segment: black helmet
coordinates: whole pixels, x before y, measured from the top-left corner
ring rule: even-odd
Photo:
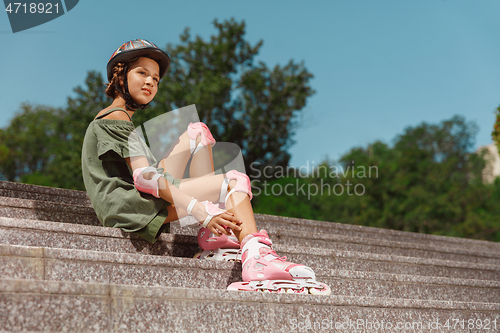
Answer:
[[[107,65],[107,71],[108,81],[111,81],[113,77],[112,71],[115,64],[121,62],[125,63],[124,73],[127,73],[130,61],[142,56],[150,58],[158,62],[160,79],[164,76],[170,64],[170,59],[167,53],[158,48],[155,44],[143,39],[136,39],[125,43],[116,50],[110,58]],[[150,104],[137,104],[130,95],[128,90],[127,75],[125,75],[123,84],[124,86],[124,91],[123,92],[116,81],[115,84],[115,89],[123,94],[126,104],[127,109],[131,110],[140,109],[144,109]]]
[[[134,59],[142,56],[146,56],[154,60],[158,63],[160,70],[160,79],[164,76],[170,64],[170,59],[167,53],[160,49],[153,43],[143,39],[136,39],[125,43],[118,48],[109,59],[107,66],[107,73],[108,79],[110,82],[113,76],[112,71],[114,65],[119,62],[127,63]]]

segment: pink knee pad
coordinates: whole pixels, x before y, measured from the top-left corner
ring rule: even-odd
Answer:
[[[251,183],[249,178],[246,174],[239,172],[235,170],[230,170],[232,171],[227,172],[225,176],[226,178],[223,184],[221,191],[221,196],[220,200],[225,205],[230,195],[231,195],[235,192],[242,192],[247,193],[251,201],[253,197],[251,190]],[[227,192],[227,184],[229,180],[236,180],[237,182],[234,188],[228,193]],[[227,194],[223,199],[225,193]]]
[[[134,170],[133,174],[134,184],[137,190],[141,191],[141,192],[150,194],[158,198],[159,198],[159,189],[158,180],[162,175],[158,173],[156,169],[152,167],[145,167]],[[149,173],[154,172],[153,178],[149,180],[144,178],[144,174]]]
[[[190,149],[192,154],[194,154],[198,151],[204,147],[209,145],[213,146],[216,142],[207,126],[202,122],[197,122],[195,123],[190,123],[188,126],[188,135],[190,139]],[[199,135],[201,135],[201,140],[197,147],[196,145],[196,140]]]

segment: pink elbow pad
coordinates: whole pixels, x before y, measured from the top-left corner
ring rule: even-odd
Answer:
[[[216,205],[209,201],[202,201],[204,202],[199,202],[204,206],[207,213],[208,214],[206,218],[203,222],[200,221],[195,217],[199,222],[199,224],[203,226],[203,229],[207,227],[212,218],[223,213],[225,211],[223,211]],[[188,215],[192,215],[192,209],[197,201],[198,200],[193,198],[189,204],[187,208]]]
[[[206,228],[208,224],[211,220],[214,217],[223,213],[223,211],[219,209],[216,205],[209,201],[205,201],[201,202],[205,207],[206,211],[208,215],[203,223],[200,224],[205,228]]]
[[[134,170],[133,174],[134,184],[137,190],[141,192],[150,194],[158,198],[159,198],[159,189],[158,180],[162,175],[158,173],[156,169],[152,167],[145,167]],[[144,174],[149,173],[154,172],[154,176],[149,180],[144,178]]]

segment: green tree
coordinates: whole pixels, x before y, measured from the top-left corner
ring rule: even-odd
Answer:
[[[409,127],[395,138],[392,146],[377,141],[365,147],[353,148],[341,158],[338,164],[326,162],[307,177],[292,179],[279,179],[280,182],[303,184],[313,191],[323,188],[323,194],[290,196],[259,195],[256,199],[256,211],[262,213],[272,213],[272,205],[278,206],[282,215],[425,233],[442,234],[500,241],[500,208],[497,203],[500,196],[500,178],[493,184],[483,184],[482,174],[485,164],[483,155],[473,152],[474,138],[477,132],[477,126],[460,116],[456,116],[437,125],[424,123],[415,127]],[[301,201],[306,201],[308,208],[297,210]],[[343,168],[337,177],[333,171],[340,164]],[[269,184],[268,188],[280,183],[276,181]]]
[[[247,170],[252,162],[256,162],[261,165],[288,165],[290,157],[288,149],[293,143],[293,137],[297,124],[297,116],[306,104],[306,99],[314,93],[308,82],[313,77],[306,69],[303,63],[296,63],[291,60],[284,66],[277,65],[272,70],[262,62],[255,64],[254,59],[263,43],[262,41],[252,46],[245,38],[245,23],[232,20],[221,23],[213,21],[218,34],[212,36],[208,42],[199,37],[192,38],[188,28],[181,36],[181,43],[177,46],[168,45],[167,50],[172,59],[171,68],[163,79],[151,110],[135,115],[134,123],[139,124],[158,115],[183,106],[196,104],[200,119],[207,124],[218,141],[236,143],[241,147]]]
[[[68,97],[67,106],[65,110],[61,114],[57,122],[57,131],[58,141],[51,147],[54,152],[54,157],[47,169],[46,173],[51,175],[54,180],[50,185],[57,187],[80,190],[85,190],[81,172],[81,154],[83,141],[86,130],[89,124],[94,118],[98,112],[110,105],[110,100],[105,93],[105,85],[101,75],[98,72],[90,71],[87,76],[84,87],[77,86],[74,90],[76,97]]]
[[[496,110],[495,115],[496,113],[496,119],[492,133],[492,137],[494,142],[495,142],[498,149],[500,152],[500,108],[499,106]]]
[[[10,126],[4,129],[0,129],[0,173],[4,179],[11,181],[17,181],[33,183],[43,185],[48,185],[52,183],[53,178],[48,173],[49,164],[53,161],[55,153],[53,149],[57,142],[57,129],[58,117],[60,110],[48,107],[38,106],[33,106],[29,104],[22,104],[19,111],[10,122]]]
[[[314,93],[308,82],[313,77],[305,68],[303,63],[298,64],[291,61],[284,66],[276,66],[271,70],[262,62],[256,65],[253,60],[262,45],[262,41],[252,46],[245,39],[245,23],[232,20],[221,23],[214,21],[217,33],[206,42],[199,37],[192,38],[187,28],[181,36],[180,44],[176,46],[168,45],[168,51],[172,59],[171,68],[161,83],[156,97],[147,110],[135,113],[134,123],[138,125],[161,114],[186,105],[196,104],[201,120],[207,124],[218,141],[232,142],[240,145],[246,163],[259,162],[263,165],[287,165],[290,156],[287,150],[293,142],[297,116],[305,105],[307,97]],[[84,190],[81,172],[81,149],[86,128],[99,111],[108,106],[112,102],[105,94],[104,81],[99,73],[90,70],[85,81],[85,86],[75,88],[76,97],[69,97],[66,109],[57,111],[39,107],[23,106],[25,114],[14,119],[10,126],[0,132],[0,172],[5,179],[73,189]]]
[[[191,37],[188,28],[181,36],[178,46],[168,45],[168,51],[172,59],[171,68],[161,83],[157,95],[149,108],[134,115],[134,123],[138,125],[161,114],[187,105],[196,104],[201,120],[209,126],[217,141],[237,143],[241,148],[248,169],[251,162],[258,162],[262,165],[287,165],[290,157],[287,151],[293,142],[292,138],[297,124],[296,119],[308,97],[314,93],[308,82],[313,77],[302,64],[291,61],[284,66],[276,66],[271,70],[262,62],[254,65],[254,58],[262,45],[262,41],[252,46],[245,39],[245,23],[231,20],[220,23],[215,20],[214,25],[217,31],[208,41]],[[47,135],[35,131],[26,136],[17,130],[14,123],[2,132],[0,151],[2,162],[2,173],[6,179],[22,181],[73,189],[84,190],[81,172],[81,148],[86,128],[98,112],[109,105],[111,101],[105,94],[104,81],[99,73],[90,70],[83,86],[75,88],[76,98],[68,97],[68,107],[50,119],[51,140],[45,140]],[[45,148],[38,150],[38,168],[28,167],[28,157],[21,154],[16,159],[12,157],[15,151],[24,150],[21,142],[28,144],[28,136]],[[42,117],[46,123],[48,115],[41,113],[35,117]],[[39,108],[35,107],[32,113],[36,113]],[[28,176],[36,172],[36,176]],[[28,121],[23,117],[22,122]]]
[[[26,104],[21,105],[21,112],[15,116],[7,128],[0,130],[0,172],[6,180],[80,190],[84,190],[81,172],[81,151],[83,140],[87,126],[99,111],[108,106],[110,102],[105,94],[105,86],[99,73],[92,71],[88,73],[85,88],[80,87],[74,88],[76,98],[68,97],[68,106],[64,110]]]
[[[467,123],[463,117],[456,116],[438,125],[424,123],[418,126],[407,128],[404,133],[396,138],[392,148],[379,144],[372,145],[367,149],[353,149],[341,159],[345,166],[350,160],[355,162],[354,167],[376,165],[379,175],[378,179],[353,177],[349,174],[347,178],[365,184],[366,194],[362,196],[354,196],[345,202],[351,209],[348,215],[340,217],[344,221],[354,215],[357,222],[380,227],[426,233],[449,233],[453,228],[466,220],[470,202],[467,194],[475,188],[482,187],[482,171],[484,167],[484,160],[472,151],[477,128],[474,123]]]

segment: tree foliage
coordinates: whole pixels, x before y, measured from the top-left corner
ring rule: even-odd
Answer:
[[[469,237],[500,241],[500,177],[492,184],[483,183],[482,174],[485,164],[483,155],[471,152],[478,126],[457,116],[436,125],[424,123],[415,127],[409,127],[390,145],[379,141],[351,149],[338,162],[326,161],[316,168],[316,172],[303,177],[295,171],[266,179],[258,176],[254,184],[255,194],[253,203],[256,212],[411,231]],[[158,94],[148,110],[136,112],[133,122],[138,125],[161,114],[187,105],[196,104],[201,120],[209,126],[217,141],[233,142],[241,146],[248,172],[250,163],[276,168],[287,168],[290,156],[287,149],[292,145],[298,117],[307,100],[314,92],[308,83],[312,77],[303,64],[292,61],[270,68],[265,63],[254,60],[264,42],[251,45],[245,38],[245,24],[232,21],[214,22],[217,33],[207,41],[191,35],[188,28],[181,36],[179,44],[166,46],[172,60],[172,67],[160,84]],[[86,128],[98,112],[112,103],[104,94],[105,86],[100,73],[89,71],[84,86],[75,88],[75,97],[69,97],[66,109],[23,104],[9,126],[0,130],[0,179],[66,188],[84,190],[81,173],[81,148]],[[500,107],[492,135],[500,149]]]
[[[443,234],[500,241],[500,209],[498,202],[500,191],[500,178],[493,184],[484,184],[481,176],[486,162],[479,153],[472,152],[477,127],[474,123],[466,122],[463,117],[457,116],[438,125],[424,123],[415,127],[408,127],[403,134],[397,136],[392,146],[377,141],[365,147],[354,148],[342,156],[338,164],[326,162],[316,169],[316,173],[300,178],[280,179],[281,183],[304,184],[304,192],[292,196],[284,195],[259,195],[256,199],[256,211],[271,214],[278,206],[282,215],[339,222],[425,233]],[[310,208],[301,210],[294,209],[305,206]],[[340,171],[337,175],[334,171],[338,167]]]
[[[498,151],[500,151],[500,108],[499,106],[496,110],[495,115],[496,113],[496,120],[494,126],[494,128],[492,132],[492,136],[493,140],[496,144]]]
[[[172,59],[171,68],[161,82],[156,97],[147,110],[135,112],[133,121],[138,125],[161,114],[187,105],[196,104],[201,120],[209,126],[217,141],[235,143],[240,146],[247,166],[256,160],[263,164],[287,165],[290,156],[287,150],[292,143],[297,115],[305,105],[307,98],[314,93],[308,82],[312,77],[302,63],[298,64],[291,61],[284,66],[276,66],[271,70],[262,62],[255,64],[254,58],[258,53],[263,42],[252,45],[245,39],[245,23],[230,20],[222,23],[214,21],[216,32],[207,42],[199,37],[192,37],[187,28],[181,36],[179,46],[168,45],[167,50]],[[69,97],[67,107],[63,110],[41,107],[23,106],[23,112],[14,118],[10,126],[0,133],[0,173],[5,179],[66,188],[84,190],[81,172],[81,148],[86,129],[98,112],[112,103],[105,93],[105,84],[99,72],[89,71],[84,87],[75,88],[76,97]]]
[[[109,105],[110,101],[105,93],[105,86],[102,77],[98,72],[90,71],[87,76],[84,87],[77,86],[74,90],[76,97],[68,97],[67,106],[59,119],[58,126],[58,132],[59,140],[58,145],[54,146],[55,156],[48,172],[56,178],[52,186],[72,189],[85,190],[82,177],[81,168],[81,156],[83,140],[88,124],[93,120],[97,113]]]
[[[205,42],[201,37],[192,37],[188,29],[180,36],[181,42],[176,46],[168,45],[167,50],[172,60],[171,67],[161,84],[151,111],[137,114],[134,121],[138,124],[165,112],[188,105],[196,104],[201,121],[207,124],[217,141],[235,143],[241,147],[247,170],[252,162],[258,162],[262,165],[288,165],[290,156],[287,150],[292,145],[295,132],[297,116],[306,104],[306,99],[315,92],[308,84],[313,75],[307,71],[303,63],[296,63],[291,60],[284,66],[277,65],[271,69],[263,62],[255,63],[254,59],[263,44],[262,40],[253,46],[245,39],[245,23],[232,20],[221,23],[215,20],[214,25],[218,33]]]
[[[20,109],[7,128],[0,130],[0,172],[4,179],[11,181],[36,182],[42,184],[47,184],[51,183],[51,178],[47,173],[48,168],[54,157],[53,147],[57,144],[57,127],[58,115],[61,111],[49,107],[35,106],[27,104],[23,104]]]

